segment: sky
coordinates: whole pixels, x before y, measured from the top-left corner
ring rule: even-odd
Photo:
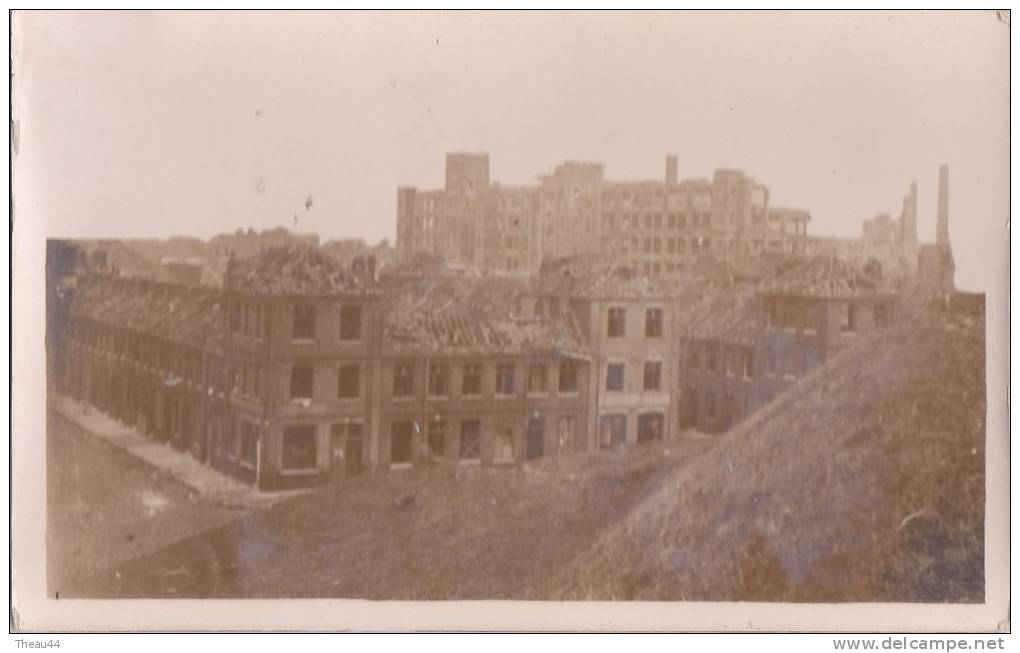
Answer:
[[[207,237],[241,228],[286,227],[331,238],[394,239],[397,186],[441,187],[447,151],[488,151],[494,181],[527,184],[565,159],[602,162],[608,179],[662,179],[665,155],[677,154],[680,177],[709,177],[717,167],[740,168],[770,188],[770,203],[811,211],[810,235],[859,235],[861,220],[886,211],[896,217],[912,180],[919,184],[919,237],[934,241],[938,165],[949,164],[951,229],[959,287],[986,290],[1007,261],[1009,119],[1008,28],[993,12],[741,12],[654,13],[282,13],[278,12],[22,13],[15,16],[14,109],[18,144],[15,159],[15,217],[41,224],[49,237]]]

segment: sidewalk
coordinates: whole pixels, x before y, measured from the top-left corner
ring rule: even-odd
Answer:
[[[252,486],[243,483],[197,460],[187,453],[175,450],[167,443],[158,442],[128,426],[102,413],[92,406],[63,396],[57,396],[51,403],[53,411],[82,430],[105,440],[114,446],[152,466],[164,471],[202,496],[221,504],[236,507],[268,507],[287,497],[306,492],[306,490],[270,493],[260,493]]]

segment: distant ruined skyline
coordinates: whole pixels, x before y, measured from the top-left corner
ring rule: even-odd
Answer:
[[[665,154],[677,153],[679,177],[708,177],[715,168],[738,168],[770,187],[772,203],[811,211],[810,235],[856,236],[862,220],[884,213],[897,216],[904,188],[918,182],[918,237],[934,241],[938,166],[952,169],[951,232],[961,288],[988,289],[995,280],[986,273],[988,256],[1007,257],[1006,247],[989,253],[987,243],[999,241],[1008,217],[1008,29],[990,12],[421,13],[301,13],[189,12],[18,15],[15,24],[15,115],[19,143],[15,163],[15,215],[45,222],[47,235],[57,237],[203,237],[253,227],[317,232],[323,240],[350,237],[394,242],[398,186],[440,187],[445,153],[464,149],[490,152],[493,179],[505,184],[527,183],[566,160],[599,161],[612,179],[658,179]]]

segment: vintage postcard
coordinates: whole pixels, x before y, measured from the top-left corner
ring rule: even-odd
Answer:
[[[20,630],[1008,630],[1008,373],[1009,14],[995,11],[823,12],[27,12],[11,14],[14,272],[13,627]]]

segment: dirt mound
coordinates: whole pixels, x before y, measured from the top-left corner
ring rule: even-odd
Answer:
[[[540,594],[577,599],[836,601],[983,601],[983,560],[985,417],[984,320],[970,312],[930,311],[910,323],[860,341],[801,382],[766,409],[720,440],[698,460],[685,462],[663,480],[662,487],[594,545],[548,581]]]
[[[420,468],[384,475],[360,477],[293,499],[131,561],[89,578],[90,597],[325,597],[384,599],[542,599],[531,590],[595,542],[603,529],[621,521],[635,505],[657,489],[678,460],[697,456],[708,444],[707,439],[645,445],[626,452],[595,452],[578,456],[553,457],[513,467],[465,466]]]

